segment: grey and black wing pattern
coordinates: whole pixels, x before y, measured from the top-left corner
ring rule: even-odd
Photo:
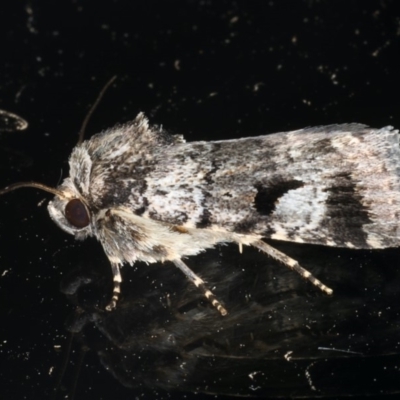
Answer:
[[[223,141],[186,143],[180,139],[151,129],[138,117],[135,123],[147,127],[140,133],[131,134],[132,128],[119,129],[119,140],[114,145],[122,155],[116,158],[112,151],[108,160],[114,171],[105,176],[105,159],[96,142],[91,146],[95,148],[91,181],[93,203],[102,208],[111,205],[122,205],[131,209],[136,215],[182,227],[221,230],[244,234],[256,234],[276,239],[344,247],[367,248],[399,246],[400,174],[400,151],[398,133],[390,127],[377,130],[360,124],[331,125],[257,137]],[[128,135],[133,136],[130,142],[125,139]],[[107,152],[113,146],[106,144]]]

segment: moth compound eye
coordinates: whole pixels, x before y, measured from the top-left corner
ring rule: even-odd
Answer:
[[[68,222],[73,226],[77,228],[83,228],[89,225],[90,219],[86,208],[82,201],[78,199],[71,199],[67,204],[65,208],[65,216]]]

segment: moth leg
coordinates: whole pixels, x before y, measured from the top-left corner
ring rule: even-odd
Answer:
[[[264,252],[273,258],[281,262],[291,269],[295,271],[314,285],[327,294],[330,295],[333,293],[333,290],[326,286],[321,281],[316,278],[308,271],[299,265],[299,263],[285,254],[279,251],[273,247],[262,241],[260,240],[250,244],[253,246]]]
[[[111,263],[112,270],[113,276],[113,294],[111,299],[109,303],[106,307],[107,312],[108,311],[112,311],[116,306],[120,293],[120,286],[122,279],[119,266],[118,264]]]
[[[227,315],[228,312],[216,298],[214,294],[209,290],[202,279],[197,275],[180,259],[176,259],[172,261],[186,276],[195,286],[203,290],[205,296],[211,303],[220,313],[223,316]]]

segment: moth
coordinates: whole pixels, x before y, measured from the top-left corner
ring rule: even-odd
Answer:
[[[280,133],[231,140],[186,142],[182,135],[171,135],[158,126],[151,126],[142,112],[133,122],[117,126],[95,135],[75,147],[69,159],[70,173],[60,186],[53,188],[35,182],[19,183],[5,188],[0,194],[22,187],[30,186],[52,192],[55,196],[48,206],[49,215],[60,228],[80,240],[92,235],[99,240],[111,264],[114,282],[113,295],[106,309],[111,310],[117,305],[121,281],[120,266],[138,261],[149,263],[170,261],[184,273],[188,279],[203,291],[205,296],[224,316],[228,311],[207,287],[205,282],[187,266],[185,259],[221,243],[236,242],[241,253],[243,245],[253,246],[299,273],[327,294],[333,292],[295,261],[262,240],[266,238],[278,240],[359,249],[376,249],[400,246],[400,152],[398,131],[389,126],[378,130],[356,123],[315,127]]]

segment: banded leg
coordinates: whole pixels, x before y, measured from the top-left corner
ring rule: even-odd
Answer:
[[[115,308],[119,298],[120,292],[120,286],[122,279],[119,266],[118,264],[111,263],[113,278],[113,294],[111,299],[109,303],[106,307],[106,311],[111,311]]]
[[[266,243],[260,240],[250,244],[257,248],[270,256],[286,265],[286,266],[300,274],[301,276],[309,281],[314,285],[327,294],[330,295],[333,293],[333,290],[326,286],[321,281],[316,278],[308,271],[299,265],[299,263],[295,260]]]
[[[227,315],[227,311],[222,305],[216,298],[214,294],[209,290],[202,279],[197,275],[180,259],[176,259],[172,261],[186,276],[195,286],[199,288],[203,291],[205,296],[211,303],[220,313],[223,316]]]

